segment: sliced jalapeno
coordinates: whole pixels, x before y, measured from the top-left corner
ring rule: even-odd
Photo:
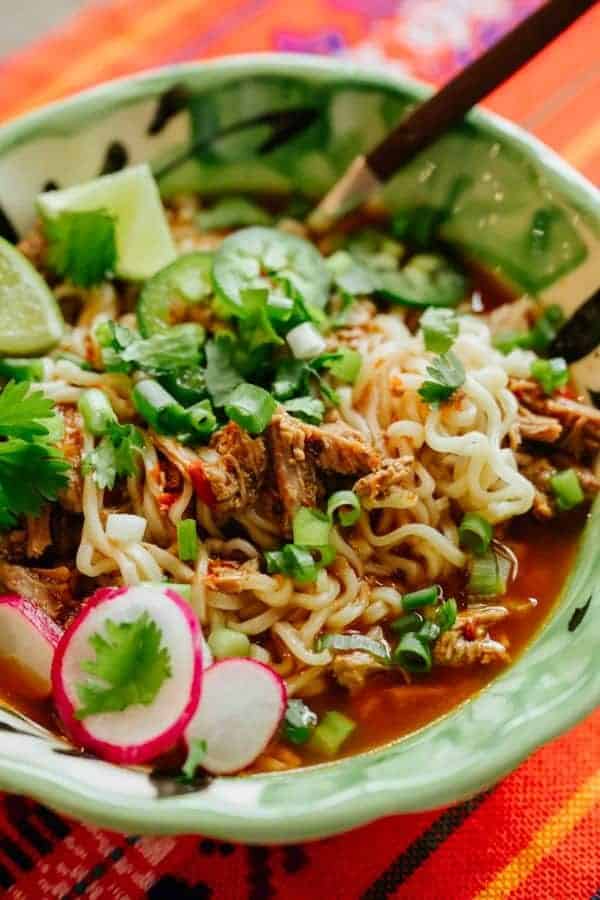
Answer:
[[[239,230],[225,239],[215,254],[213,277],[217,294],[224,314],[245,318],[244,291],[276,287],[278,293],[290,298],[302,300],[307,306],[322,310],[328,299],[331,277],[324,260],[316,248],[305,239],[272,228],[256,226]]]
[[[171,326],[185,320],[188,305],[198,304],[212,295],[213,291],[211,276],[213,253],[197,251],[182,256],[174,262],[162,269],[145,284],[137,304],[137,318],[140,331],[144,337],[168,330]]]
[[[381,273],[377,293],[387,299],[399,304],[416,307],[439,306],[443,307],[456,306],[465,296],[467,289],[467,278],[440,254],[417,254],[411,258],[403,268],[394,272]]]

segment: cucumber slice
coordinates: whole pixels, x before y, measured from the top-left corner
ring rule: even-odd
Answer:
[[[292,192],[292,184],[289,178],[279,173],[272,167],[258,160],[250,159],[225,163],[205,162],[192,158],[183,162],[175,168],[158,177],[161,195],[167,199],[179,193],[197,192],[205,196],[215,196],[221,194],[233,193],[286,195]]]
[[[136,311],[139,330],[144,337],[148,337],[156,333],[168,331],[171,326],[185,320],[185,313],[187,305],[199,303],[211,296],[213,292],[211,276],[213,256],[210,252],[197,251],[182,256],[158,272],[146,283],[139,298]]]
[[[53,295],[42,277],[22,254],[11,244],[0,238],[0,355],[13,356],[42,354],[57,344],[63,332],[64,322],[59,308]]]
[[[464,275],[452,266],[444,257],[437,254],[417,254],[410,259],[406,266],[397,271],[381,273],[379,280],[379,286],[376,292],[383,297],[399,304],[416,307],[426,307],[431,306],[446,307],[455,306],[464,298],[467,288],[467,280]]]
[[[288,297],[298,296],[307,304],[322,310],[328,299],[331,277],[324,260],[316,248],[302,238],[271,228],[256,226],[240,230],[225,239],[215,254],[213,276],[217,292],[229,314],[243,316],[242,291],[269,287],[276,280]]]
[[[103,176],[88,182],[61,190],[47,192],[40,195],[37,202],[41,215],[48,219],[56,218],[64,211],[85,211],[104,209],[116,217],[117,264],[116,271],[120,277],[135,280],[145,280],[174,260],[176,255],[174,243],[169,230],[157,187],[148,165],[144,164],[125,169],[115,174]]]
[[[537,293],[579,264],[586,255],[586,247],[575,227],[573,213],[562,207],[563,201],[555,198],[534,165],[516,149],[466,124],[449,132],[421,153],[388,182],[384,190],[384,199],[391,210],[406,216],[408,222],[422,226],[425,211],[431,218],[432,228],[446,241],[460,248],[470,256],[499,269],[531,293]],[[542,247],[532,236],[536,230],[534,220],[540,213],[549,217],[546,240]]]

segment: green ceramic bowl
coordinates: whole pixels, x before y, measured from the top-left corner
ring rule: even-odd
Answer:
[[[203,790],[181,794],[181,786],[166,778],[156,782],[142,770],[123,769],[77,754],[43,730],[7,710],[0,710],[0,788],[32,795],[63,812],[118,830],[153,833],[194,832],[248,842],[287,842],[327,836],[387,814],[419,811],[460,801],[495,783],[535,749],[590,713],[600,701],[600,668],[597,663],[600,632],[600,512],[598,503],[588,523],[575,565],[551,620],[513,667],[472,700],[417,733],[377,751],[299,772],[214,780]],[[320,197],[353,155],[377,141],[410,104],[423,97],[427,90],[415,83],[341,63],[299,57],[263,55],[168,69],[112,83],[34,113],[0,129],[0,198],[3,227],[22,233],[33,220],[35,195],[50,181],[63,186],[93,177],[109,164],[147,160],[162,174],[161,185],[166,194],[185,186],[212,193],[227,191],[303,192],[310,201]],[[476,111],[466,125],[451,133],[391,182],[385,194],[391,207],[411,213],[417,206],[441,214],[444,237],[530,291],[570,296],[573,283],[589,281],[600,227],[600,194],[542,144],[495,116]],[[272,136],[278,125],[250,124],[241,130],[228,127],[275,110],[282,113],[279,123],[300,124],[288,141]],[[552,225],[544,246],[532,245],[529,228],[540,211]],[[194,161],[172,165],[192,137],[201,147]],[[591,599],[584,616],[573,615]]]

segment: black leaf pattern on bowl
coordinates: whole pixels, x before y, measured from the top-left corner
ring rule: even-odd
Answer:
[[[213,780],[211,776],[206,773],[199,774],[191,780],[182,775],[181,770],[166,769],[155,768],[149,774],[149,779],[156,789],[157,798],[166,798],[198,792],[207,788]]]
[[[99,174],[102,175],[112,174],[121,170],[128,164],[129,154],[124,144],[119,141],[112,141],[106,149],[104,160]]]
[[[176,84],[159,98],[156,110],[152,120],[147,129],[148,135],[155,135],[160,133],[174,116],[187,107],[190,97],[189,91],[182,84]]]
[[[13,224],[8,216],[0,205],[0,236],[9,242],[15,244],[19,241],[19,235]]]
[[[568,631],[573,632],[577,629],[583,620],[589,609],[592,601],[592,596],[590,596],[584,605],[575,609],[568,623]]]

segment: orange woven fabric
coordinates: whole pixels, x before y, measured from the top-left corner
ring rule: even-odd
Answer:
[[[309,845],[280,848],[248,848],[196,837],[174,838],[126,837],[64,820],[35,803],[9,796],[0,801],[0,888],[11,898],[119,898],[123,900],[205,900],[215,898],[347,900],[351,898],[421,900],[600,900],[600,715],[599,711],[568,734],[539,751],[489,793],[446,811],[386,819],[344,836]],[[267,49],[336,54],[372,62],[385,62],[434,82],[442,82],[538,4],[535,0],[304,0],[297,4],[277,0],[116,0],[92,3],[58,31],[0,63],[0,121],[100,81],[169,62],[208,58],[227,53]],[[600,184],[600,7],[599,3],[577,24],[489,99],[489,106],[534,132],[594,181]]]

